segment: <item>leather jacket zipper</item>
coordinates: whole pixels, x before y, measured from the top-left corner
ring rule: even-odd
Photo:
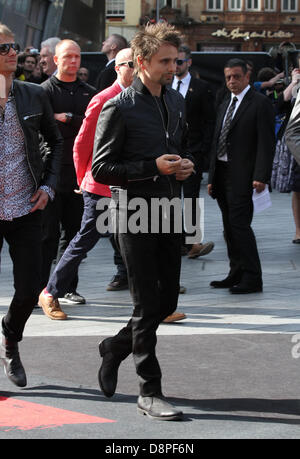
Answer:
[[[169,121],[170,115],[169,117],[169,112],[165,98],[164,94],[163,97],[163,98],[165,106],[167,113],[167,126],[166,126],[163,114],[159,105],[159,104],[154,96],[153,97],[155,101],[156,107],[157,107],[161,117],[163,126],[165,132],[166,142],[167,152],[169,148],[169,131],[168,133],[169,127]],[[169,176],[166,176],[168,182],[170,187],[171,197],[171,199],[174,195],[173,187]]]
[[[38,188],[38,186],[36,178],[33,172],[32,167],[30,163],[28,152],[28,145],[26,136],[24,130],[22,122],[20,117],[18,111],[17,103],[15,103],[16,109],[16,113],[22,130],[24,138],[25,149],[28,166],[34,181],[35,185],[35,192]],[[22,118],[25,119],[26,117]]]

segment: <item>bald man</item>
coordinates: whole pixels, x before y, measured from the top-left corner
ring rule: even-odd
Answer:
[[[109,187],[95,182],[92,176],[91,169],[95,132],[98,119],[103,106],[108,100],[114,97],[124,89],[131,85],[134,73],[131,49],[124,49],[117,54],[116,59],[116,64],[117,80],[113,85],[97,94],[91,101],[86,111],[85,118],[74,144],[74,161],[77,177],[78,185],[82,192],[84,203],[84,211],[80,230],[71,242],[57,265],[50,278],[46,287],[42,292],[39,298],[39,302],[46,312],[54,301],[58,303],[58,298],[62,298],[66,292],[65,287],[69,282],[70,277],[74,271],[76,271],[81,261],[92,248],[94,247],[101,237],[101,234],[97,231],[96,222],[102,211],[97,208],[97,204],[100,199],[111,196]],[[127,277],[126,268],[124,267],[126,279]]]
[[[63,137],[64,141],[61,170],[58,180],[57,192],[54,201],[47,206],[44,212],[43,241],[43,256],[42,289],[47,284],[49,277],[52,263],[55,258],[57,263],[67,247],[80,228],[83,210],[83,202],[82,195],[73,191],[77,188],[77,180],[73,160],[73,145],[82,123],[87,106],[96,92],[95,88],[80,80],[77,76],[81,61],[81,49],[75,41],[69,40],[62,40],[56,47],[54,61],[57,67],[57,74],[49,78],[42,86],[48,95],[58,127]],[[84,298],[77,294],[78,274],[76,270],[67,288],[66,301],[74,303],[85,303]],[[47,316],[54,320],[66,320],[66,315],[59,306],[58,302],[54,301],[48,309],[44,311]]]

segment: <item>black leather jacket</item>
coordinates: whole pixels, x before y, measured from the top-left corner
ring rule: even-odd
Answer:
[[[38,85],[14,80],[13,85],[13,92],[19,121],[24,134],[25,146],[25,150],[30,170],[37,190],[42,185],[46,185],[55,190],[60,165],[63,141],[56,124],[51,106],[44,90]],[[40,147],[40,133],[47,144],[47,153],[43,159]]]
[[[163,87],[163,94],[164,104],[167,110],[167,114],[157,98],[153,97],[140,79],[136,78],[133,85],[105,104],[100,115],[96,129],[92,167],[93,178],[100,183],[117,186],[128,190],[128,196],[153,197],[166,197],[171,199],[180,196],[181,183],[173,176],[160,175],[156,165],[156,159],[163,154],[175,154],[193,159],[186,151],[186,137],[185,104],[184,98],[171,88]]]

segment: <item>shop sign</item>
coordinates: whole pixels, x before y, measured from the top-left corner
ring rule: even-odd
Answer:
[[[237,39],[242,39],[247,40],[252,39],[263,38],[268,39],[266,38],[284,39],[288,39],[294,36],[294,32],[286,32],[281,30],[277,31],[263,30],[261,32],[251,31],[253,32],[245,31],[241,31],[239,27],[229,31],[225,28],[217,30],[211,34],[212,36],[228,38],[232,40]]]

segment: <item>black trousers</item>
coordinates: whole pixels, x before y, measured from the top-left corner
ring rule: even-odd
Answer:
[[[240,278],[243,283],[250,285],[262,285],[262,272],[255,236],[251,226],[253,215],[252,188],[246,195],[233,193],[231,181],[227,162],[221,161],[217,161],[214,188],[215,195],[222,214],[225,240],[226,240],[228,256],[230,261],[230,275]]]
[[[72,191],[69,192],[57,192],[53,201],[48,203],[43,213],[43,227],[42,250],[43,261],[42,266],[42,276],[41,289],[47,285],[50,276],[51,268],[53,261],[58,262],[71,241],[80,229],[83,212],[83,196]],[[69,287],[70,292],[76,292],[78,281],[78,269],[75,269]]]
[[[202,170],[202,160],[198,159],[199,160],[195,160],[195,165],[194,167],[195,173],[193,173],[184,181],[182,186],[184,198],[189,198],[192,200],[192,204],[191,215],[188,216],[193,227],[197,224],[200,225],[199,220],[197,223],[197,209],[199,206],[198,200],[200,195],[200,191],[201,183],[203,175]],[[183,244],[190,248],[191,244],[186,244],[186,236],[194,236],[194,233],[189,233],[184,230],[183,235]],[[198,243],[202,242],[199,239]]]
[[[165,318],[176,310],[178,300],[181,263],[181,234],[141,234],[143,233],[133,234],[129,233],[116,234],[116,239],[127,268],[128,280],[134,308],[132,317],[128,323],[112,340],[112,352],[123,361],[132,351],[137,374],[140,382],[140,395],[145,396],[161,395],[161,370],[155,352],[157,340],[156,331],[159,325]]]
[[[13,264],[13,272],[15,293],[7,313],[2,320],[2,333],[9,339],[13,341],[21,341],[26,323],[31,314],[34,307],[37,303],[40,290],[41,256],[41,210],[12,221],[0,221],[0,251],[2,248],[4,238],[9,245],[9,251]]]

